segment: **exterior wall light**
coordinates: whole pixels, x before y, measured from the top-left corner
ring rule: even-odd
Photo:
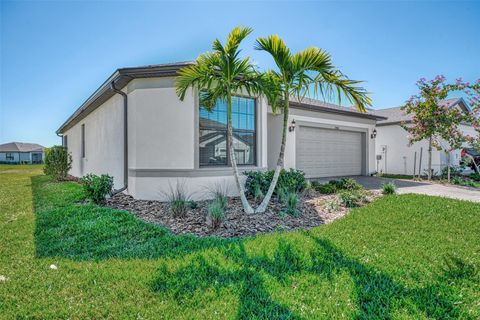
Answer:
[[[289,132],[293,132],[295,129],[296,124],[294,119],[293,119],[290,126],[289,127]]]
[[[377,131],[378,130],[374,129],[371,135],[371,139],[375,139],[377,135]]]

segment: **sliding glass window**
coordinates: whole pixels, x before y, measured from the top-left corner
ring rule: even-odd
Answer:
[[[227,109],[226,102],[222,100],[217,102],[213,109],[210,113],[202,106],[200,106],[199,119],[199,162],[201,167],[210,166],[230,166],[231,164],[228,153],[227,128]],[[256,111],[255,100],[251,98],[241,97],[236,96],[232,98],[232,120],[233,140],[234,154],[238,165],[256,165]]]

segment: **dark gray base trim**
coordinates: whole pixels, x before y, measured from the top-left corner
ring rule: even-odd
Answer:
[[[204,177],[227,176],[233,176],[233,168],[202,168],[200,169],[129,169],[129,177],[165,177],[169,178],[172,177]],[[263,171],[268,169],[265,167],[239,167],[239,172],[250,171]]]

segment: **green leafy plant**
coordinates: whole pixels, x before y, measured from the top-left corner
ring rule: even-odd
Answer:
[[[299,201],[299,197],[298,193],[295,192],[285,191],[282,197],[283,203],[285,207],[282,211],[283,214],[294,216],[299,216],[300,212],[297,208],[298,203]]]
[[[224,221],[225,215],[225,208],[224,203],[219,198],[215,198],[217,199],[213,200],[208,209],[208,216],[211,222],[212,229],[213,228],[218,228],[223,221]]]
[[[270,170],[268,171],[248,171],[244,173],[247,178],[245,184],[246,194],[252,196],[262,194],[266,194],[274,175],[274,170]],[[284,188],[291,192],[301,192],[305,187],[307,182],[303,171],[294,169],[287,170],[281,170],[274,194],[278,195],[278,190]]]
[[[322,194],[332,194],[337,192],[337,186],[334,184],[328,183],[323,185],[318,183],[314,185],[315,190],[321,193]]]
[[[86,174],[81,180],[86,197],[95,203],[99,203],[103,202],[108,194],[110,194],[113,188],[113,177],[106,174],[103,174],[99,176],[94,174]]]
[[[72,159],[71,155],[68,153],[66,148],[62,146],[53,146],[53,147],[45,149],[45,159],[44,174],[52,176],[55,181],[62,181],[66,179],[68,175],[69,170],[71,169]]]
[[[325,206],[326,210],[330,212],[334,212],[339,210],[340,209],[340,205],[338,199],[336,198],[334,198],[327,201],[326,200]]]
[[[228,186],[226,183],[222,183],[216,182],[209,190],[210,193],[213,199],[221,204],[222,208],[226,208],[228,204],[228,192],[229,194]]]
[[[360,190],[364,189],[362,185],[357,182],[357,181],[351,178],[342,178],[339,182],[339,188],[342,189],[351,191],[356,190]]]
[[[169,191],[165,193],[169,205],[170,210],[174,218],[184,217],[189,209],[192,205],[192,201],[186,190],[185,186],[185,182],[177,181],[174,186],[169,185]]]
[[[471,173],[469,177],[471,178],[469,179],[473,179],[472,180],[480,182],[480,173],[476,172],[472,173]]]
[[[198,206],[197,202],[193,200],[188,200],[187,203],[188,208],[192,209],[196,209]]]
[[[362,205],[366,200],[366,196],[364,192],[362,190],[358,190],[352,191],[344,190],[339,193],[339,197],[341,202],[344,206],[349,208],[358,207]]]
[[[390,183],[384,183],[382,186],[382,193],[386,195],[396,194],[396,185],[394,183],[388,182]]]

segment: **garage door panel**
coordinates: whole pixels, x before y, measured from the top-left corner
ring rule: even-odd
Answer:
[[[362,134],[359,132],[354,132],[302,126],[299,129],[299,134],[297,146],[297,168],[304,171],[307,177],[322,177],[348,175],[360,175],[362,172]]]

